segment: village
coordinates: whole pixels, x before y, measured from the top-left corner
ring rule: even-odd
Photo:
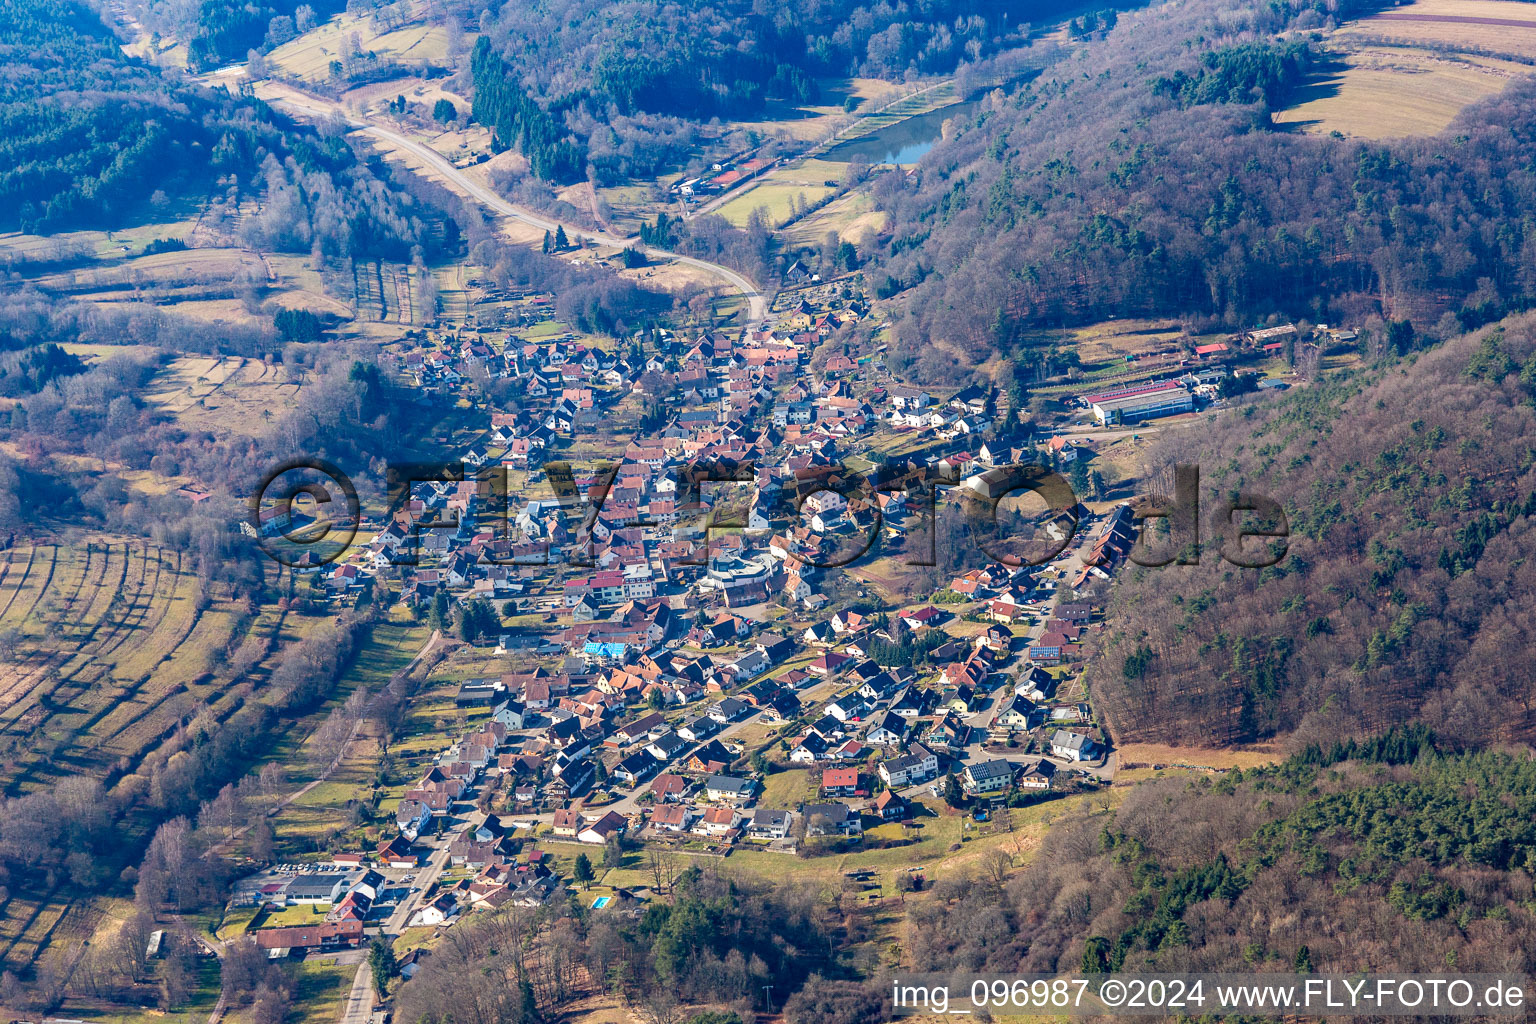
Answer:
[[[1031,515],[1057,546],[1042,565],[982,554],[913,603],[882,602],[841,551],[897,557],[918,552],[935,523],[907,491],[852,487],[848,467],[889,467],[893,448],[968,495],[996,503],[1011,486],[1006,466],[1039,462],[1078,480],[1096,445],[1221,400],[1226,344],[1124,387],[1085,387],[1071,399],[1081,425],[1042,436],[976,384],[946,394],[895,382],[876,353],[856,356],[824,343],[866,314],[860,298],[802,275],[768,327],[680,336],[655,330],[618,353],[562,338],[532,343],[481,331],[442,333],[398,361],[403,382],[427,395],[456,397],[474,376],[515,382],[516,410],[485,409],[484,436],[464,452],[465,479],[420,480],[353,556],[310,572],[315,587],[340,604],[382,584],[398,600],[517,668],[460,681],[454,701],[468,727],[444,744],[394,809],[393,834],[373,849],[342,850],[244,880],[235,898],[273,909],[315,903],[324,921],[251,932],[272,955],[358,946],[373,929],[446,928],[473,911],[560,901],[627,850],[718,858],[746,848],[804,857],[875,844],[904,845],[941,812],[984,823],[992,811],[1108,784],[1116,762],[1077,672],[1084,640],[1100,625],[1104,588],[1136,542],[1130,504],[1112,500]],[[573,460],[578,443],[639,399],[650,419],[618,452]],[[1231,341],[1263,356],[1296,332],[1283,326]],[[628,886],[594,896],[592,908],[642,905],[651,893]],[[262,533],[294,528],[275,512]],[[502,473],[504,492],[485,483]]]

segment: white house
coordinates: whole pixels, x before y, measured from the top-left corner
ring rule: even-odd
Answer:
[[[755,810],[746,823],[747,833],[756,838],[783,839],[789,832],[791,816],[788,810],[760,808]]]
[[[919,784],[934,778],[938,774],[939,764],[936,754],[920,744],[913,743],[908,754],[883,761],[878,770],[881,777],[888,787],[894,788]]]
[[[415,912],[408,924],[412,927],[432,927],[445,924],[459,914],[458,904],[450,893],[445,893]]]
[[[1066,730],[1057,730],[1051,737],[1051,755],[1076,762],[1092,760],[1096,754],[1097,746],[1090,737]]]

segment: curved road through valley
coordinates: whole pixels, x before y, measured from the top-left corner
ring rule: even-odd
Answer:
[[[385,140],[411,153],[453,183],[466,194],[498,214],[552,233],[560,226],[558,222],[510,203],[485,186],[475,181],[430,147],[410,137],[388,128],[352,117],[346,117],[347,123],[360,132]],[[648,258],[675,262],[702,270],[725,281],[730,287],[741,293],[747,302],[747,326],[754,326],[766,321],[768,312],[766,299],[744,276],[724,266],[663,249],[639,246],[634,238],[623,239],[602,233],[575,229],[599,245],[615,247],[637,246]],[[339,112],[336,107],[313,101],[307,95],[278,83],[268,83],[283,93],[273,101],[313,114],[330,116]],[[214,78],[226,72],[215,72]]]
[[[490,190],[472,180],[436,151],[413,139],[381,126],[353,121],[363,133],[382,138],[407,150],[429,164],[435,170],[452,180],[482,204],[503,215],[552,233],[558,227],[558,223],[511,204]],[[641,246],[641,250],[649,258],[673,261],[700,269],[723,279],[744,296],[748,303],[748,323],[756,325],[767,318],[767,302],[745,277],[727,267],[666,250]],[[581,230],[582,235],[601,245],[621,248],[636,244],[635,239],[622,239],[601,233]]]

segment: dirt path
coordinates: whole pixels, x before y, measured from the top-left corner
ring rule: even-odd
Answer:
[[[1452,15],[1419,14],[1403,12],[1381,13],[1370,20],[1385,21],[1408,21],[1499,26],[1536,29],[1536,20],[1528,20]]]

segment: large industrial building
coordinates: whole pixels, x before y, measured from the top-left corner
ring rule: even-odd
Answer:
[[[1093,413],[1100,424],[1134,421],[1192,411],[1194,406],[1192,393],[1175,382],[1171,381],[1123,394],[1110,394],[1090,396],[1088,400]]]

